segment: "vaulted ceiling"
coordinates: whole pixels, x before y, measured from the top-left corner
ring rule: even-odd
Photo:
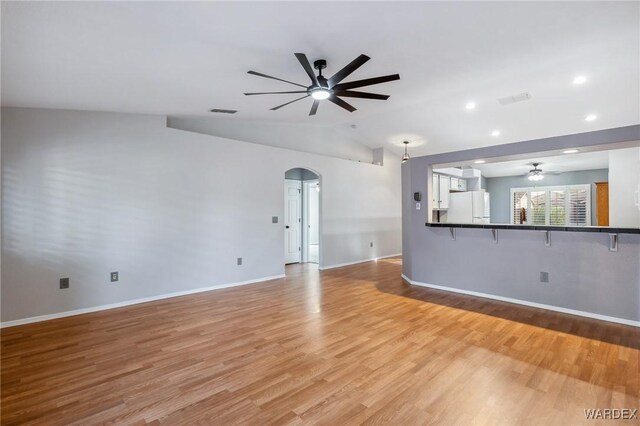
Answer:
[[[305,130],[315,145],[327,137],[325,150],[341,144],[357,144],[371,148],[384,147],[400,152],[402,139],[412,140],[411,154],[420,155],[622,126],[640,123],[640,2],[284,2],[8,2],[2,3],[2,104],[6,106],[44,107],[160,114],[208,121],[210,108],[238,109],[237,115],[211,118],[211,123],[224,123],[225,135],[260,143],[260,134],[294,125]],[[306,99],[274,112],[268,109],[295,97],[286,95],[245,97],[243,91],[295,90],[295,86],[246,74],[249,69],[308,85],[307,77],[292,53],[305,52],[311,61],[322,57],[329,63],[325,74],[330,75],[362,53],[373,58],[346,80],[400,73],[401,80],[367,88],[367,91],[391,95],[388,101],[349,100],[359,110],[350,113],[329,103],[321,103],[317,116],[308,116],[311,101]],[[282,132],[281,145],[305,150],[299,132]],[[502,106],[496,99],[528,91],[532,100]],[[583,84],[572,83],[576,76],[587,77]],[[477,105],[472,111],[464,108],[469,101]],[[589,113],[598,117],[592,121],[584,120]]]

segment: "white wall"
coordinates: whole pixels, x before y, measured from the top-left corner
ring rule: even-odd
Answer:
[[[165,117],[159,116],[36,109],[2,108],[2,322],[212,286],[283,275],[283,172],[294,167],[306,167],[321,173],[322,265],[327,266],[399,253],[401,249],[400,160],[395,157],[386,158],[384,167],[232,140],[167,128]],[[71,277],[71,289],[58,290],[59,277]],[[110,271],[120,271],[119,283],[109,283]],[[280,224],[271,224],[271,216],[280,216]],[[242,256],[245,264],[236,267],[236,257]]]
[[[636,191],[640,191],[640,148],[629,148],[618,150],[612,150],[609,155],[609,224],[613,227],[640,227],[640,210],[635,204],[638,196]]]
[[[243,120],[238,117],[227,118],[192,116],[170,116],[167,120],[168,127],[228,138],[237,138],[245,141],[299,151],[370,163],[373,163],[373,150],[358,141],[352,128],[346,125],[340,127],[289,123],[283,122],[255,122]],[[335,140],[340,139],[340,145],[327,144],[327,140]]]

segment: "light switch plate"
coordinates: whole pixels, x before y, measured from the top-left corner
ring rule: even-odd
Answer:
[[[421,205],[420,203],[416,203],[416,210],[420,210],[421,206]]]
[[[119,279],[119,273],[117,272],[111,272],[110,274],[110,278],[111,282],[117,282]]]
[[[278,222],[278,216],[272,216],[272,222],[273,224],[277,224]]]

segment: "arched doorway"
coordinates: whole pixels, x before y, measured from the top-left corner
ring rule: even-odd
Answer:
[[[320,264],[321,258],[321,234],[320,230],[321,222],[320,218],[321,210],[321,176],[311,169],[298,167],[290,169],[285,172],[284,191],[284,248],[285,264],[300,263],[311,263]]]

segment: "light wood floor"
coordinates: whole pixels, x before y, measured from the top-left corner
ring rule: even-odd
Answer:
[[[390,259],[321,272],[311,265],[288,266],[286,279],[193,295],[2,330],[2,424],[93,424],[109,422],[120,424],[324,424],[337,425],[362,423],[400,425],[425,424],[524,424],[593,425],[601,422],[585,420],[583,408],[640,408],[640,329],[411,286],[400,280],[401,259]],[[637,420],[612,422],[612,424],[638,424]]]

